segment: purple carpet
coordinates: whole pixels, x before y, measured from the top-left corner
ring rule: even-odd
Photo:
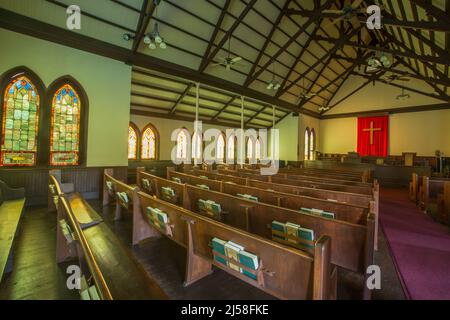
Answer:
[[[435,222],[428,216],[421,212],[408,198],[407,190],[383,189],[380,195],[380,223],[383,229],[405,292],[406,296],[411,299],[450,299],[450,233],[448,228]]]

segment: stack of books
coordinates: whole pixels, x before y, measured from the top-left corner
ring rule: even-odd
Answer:
[[[160,229],[165,230],[166,226],[168,222],[168,215],[159,209],[157,208],[147,207],[147,215],[151,224],[155,226]]]
[[[116,193],[120,203],[123,207],[128,208],[129,200],[128,196],[126,192],[118,192]]]
[[[162,187],[161,189],[162,197],[167,200],[171,200],[175,197],[175,193],[173,189],[169,187]]]
[[[331,219],[335,219],[335,214],[330,212],[327,212],[323,210],[312,208],[304,208],[302,207],[300,211],[320,216]]]
[[[245,266],[251,269],[256,271],[259,267],[259,261],[258,257],[252,253],[245,251],[244,247],[236,243],[229,241],[228,242],[218,238],[213,238],[212,243],[213,251],[227,257],[231,260],[236,261]],[[238,265],[232,263],[232,261],[227,260],[219,256],[215,255],[215,260],[223,265],[227,266],[233,270],[243,274],[252,279],[257,280],[256,275],[242,268]]]
[[[80,291],[81,299],[84,300],[100,300],[100,298],[96,288],[95,285],[93,285],[89,286],[84,276],[82,276],[80,280]]]
[[[239,194],[238,192],[237,196],[245,199],[254,201],[258,202],[258,198],[254,196],[247,194]]]
[[[207,200],[199,199],[198,204],[200,211],[203,211],[214,218],[220,220],[221,218],[221,205],[211,200]]]
[[[172,181],[176,182],[177,183],[182,184],[182,182],[180,178],[176,177],[172,177]]]
[[[68,243],[71,244],[73,241],[74,240],[73,233],[70,227],[66,221],[67,220],[63,219],[59,221],[59,222],[62,232]]]
[[[314,230],[306,228],[301,227],[300,225],[288,222],[284,223],[277,221],[272,221],[271,227],[273,231],[276,231],[287,235],[291,235],[295,237],[295,238],[284,237],[281,235],[273,233],[271,238],[275,241],[282,240],[278,242],[284,242],[286,241],[293,244],[312,249],[313,245],[305,244],[299,240],[303,240],[314,241],[315,239]]]
[[[206,185],[202,184],[197,184],[196,186],[205,190],[210,190],[210,187]]]
[[[144,189],[150,191],[152,191],[151,185],[149,180],[144,178],[142,180],[142,184]]]

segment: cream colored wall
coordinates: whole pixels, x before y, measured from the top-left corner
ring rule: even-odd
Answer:
[[[389,155],[400,155],[404,152],[416,152],[420,156],[434,156],[436,150],[442,150],[446,155],[450,155],[450,110],[433,111],[395,114],[390,116],[389,123],[390,130],[389,135]],[[324,153],[346,153],[350,151],[356,151],[357,145],[357,117],[348,118],[321,120],[320,129],[320,151]]]
[[[1,43],[6,44],[1,48],[0,74],[19,66],[26,66],[37,74],[42,80],[46,86],[61,76],[70,75],[76,79],[86,91],[89,101],[88,139],[87,146],[87,166],[127,166],[127,131],[129,119],[131,67],[116,61],[20,34],[0,29],[0,35]]]
[[[298,155],[299,119],[298,117],[293,117],[292,114],[288,115],[288,116],[274,127],[279,130],[279,156],[280,160],[293,161],[297,161]]]

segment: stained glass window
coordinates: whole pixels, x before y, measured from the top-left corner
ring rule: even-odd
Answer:
[[[260,138],[257,138],[255,146],[256,159],[259,160],[261,156],[261,143]]]
[[[182,130],[178,133],[177,140],[177,159],[186,160],[187,160],[188,157],[187,152],[187,135],[185,131],[186,130]]]
[[[11,81],[11,83],[7,86],[4,94],[4,98],[2,135],[1,160],[1,165],[6,166],[33,166],[36,164],[37,152],[37,140],[39,113],[40,98],[35,87],[27,77],[23,76],[19,76]]]
[[[248,160],[253,159],[253,149],[254,145],[253,144],[253,140],[250,138],[248,138],[247,143],[247,158],[250,159]]]
[[[151,127],[147,127],[144,131],[142,135],[142,146],[141,159],[156,159],[156,137],[155,133],[152,129]]]
[[[216,156],[217,162],[223,162],[225,157],[225,139],[222,133],[218,137],[217,141],[216,150]]]
[[[196,132],[193,136],[192,149],[192,153],[193,157],[200,160],[202,157],[202,142],[201,135]]]
[[[310,138],[309,145],[310,143],[309,152],[310,152],[309,157],[310,160],[314,160],[314,156],[315,142],[315,133],[314,129],[312,129],[310,134]]]
[[[308,127],[305,131],[304,154],[304,160],[309,160],[309,139],[310,135],[309,133],[309,129]]]
[[[50,152],[50,165],[62,166],[79,165],[79,159],[80,127],[80,121],[81,103],[78,95],[71,85],[65,83],[54,95],[52,105],[51,139]]]
[[[128,159],[132,160],[136,160],[137,159],[137,155],[138,139],[137,133],[133,126],[129,125],[128,134]]]
[[[229,137],[227,145],[227,159],[234,160],[235,160],[235,137],[234,135]]]

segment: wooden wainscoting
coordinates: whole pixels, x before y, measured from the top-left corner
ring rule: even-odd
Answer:
[[[24,187],[26,191],[26,205],[43,205],[47,204],[48,198],[48,185],[49,171],[56,168],[0,168],[0,179],[7,183],[11,188]],[[103,172],[105,168],[114,168],[114,174],[117,179],[124,181],[127,179],[127,166],[122,167],[93,167],[61,168],[63,181],[74,183],[75,191],[79,192],[87,199],[97,199],[102,196]]]

